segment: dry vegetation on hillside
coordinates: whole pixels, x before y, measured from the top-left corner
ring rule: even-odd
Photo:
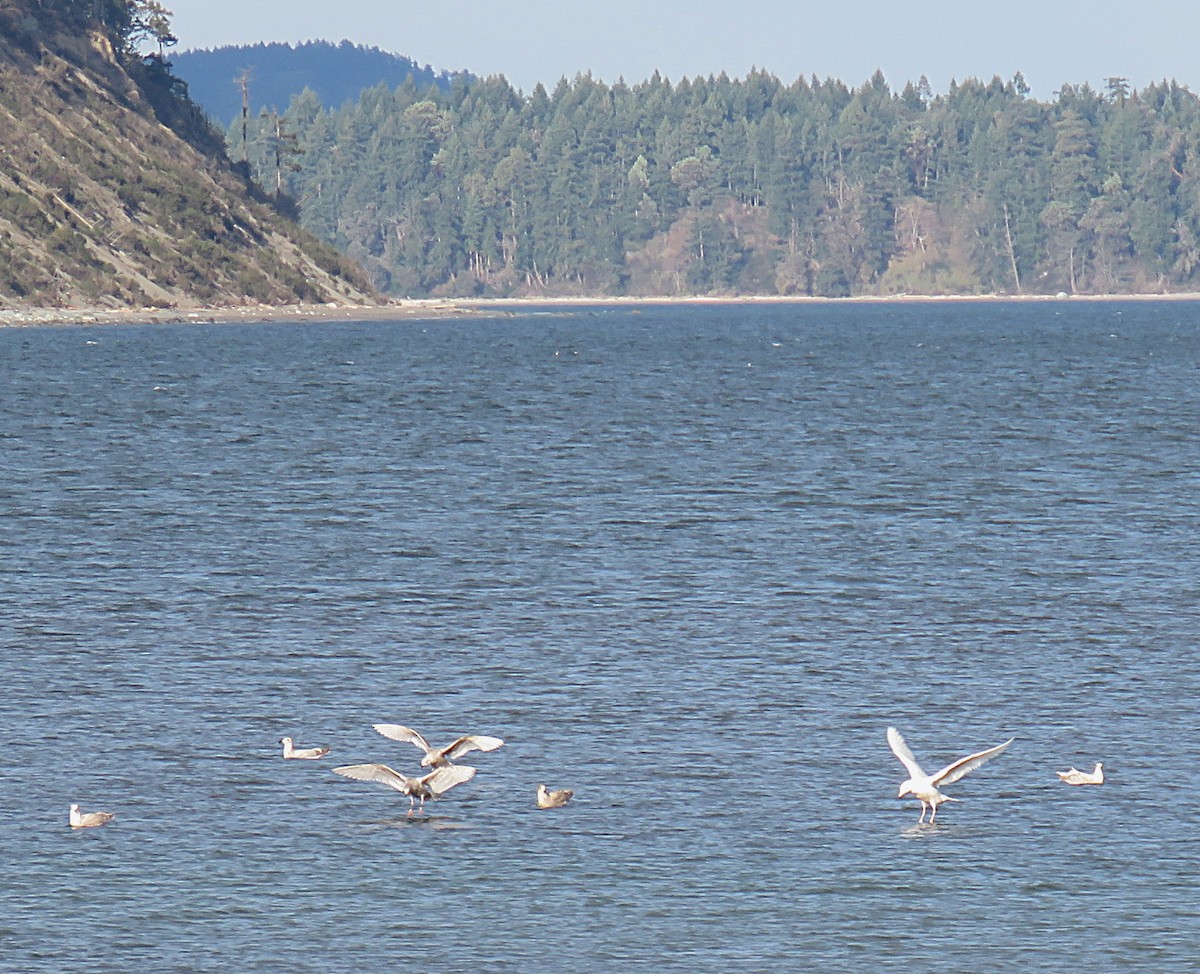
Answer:
[[[96,27],[75,34],[46,34],[26,18],[14,19],[11,3],[0,5],[0,305],[190,307],[255,303],[371,303],[372,287],[352,264],[274,209],[269,199],[241,178],[220,150],[220,142],[156,58],[125,66],[105,33]]]

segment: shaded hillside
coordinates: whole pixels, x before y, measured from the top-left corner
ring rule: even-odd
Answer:
[[[1157,293],[1200,290],[1200,98],[1171,81],[1134,91],[1122,78],[1109,78],[1104,91],[1064,84],[1051,102],[1031,98],[1019,74],[1008,82],[967,79],[936,95],[924,80],[895,91],[879,73],[855,89],[835,79],[784,82],[758,70],[743,79],[717,77],[606,85],[585,74],[524,96],[500,77],[456,82],[449,91],[373,87],[352,104],[331,112],[306,95],[294,101],[281,125],[302,151],[283,177],[309,228],[363,264],[382,287],[397,295],[745,294],[878,295],[900,294]],[[267,119],[250,131],[251,165],[267,181],[276,174]]]
[[[130,55],[125,38],[91,17],[101,4],[10,0],[0,7],[0,306],[190,307],[252,303],[372,302],[372,288],[353,265],[275,210],[265,196],[238,176],[221,149],[221,142],[158,59]]]
[[[346,101],[356,101],[362,91],[382,83],[393,89],[410,80],[421,91],[436,86],[446,91],[456,75],[423,66],[408,58],[344,41],[337,45],[325,41],[305,42],[294,47],[284,43],[226,46],[210,50],[193,50],[171,55],[173,73],[187,83],[190,96],[221,124],[227,124],[242,112],[242,93],[239,78],[247,77],[251,114],[258,114],[260,110],[285,111],[293,97],[308,87],[327,109],[340,108]]]

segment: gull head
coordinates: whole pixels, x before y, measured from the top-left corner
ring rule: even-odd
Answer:
[[[913,793],[913,783],[910,778],[902,783],[897,797],[902,798]]]

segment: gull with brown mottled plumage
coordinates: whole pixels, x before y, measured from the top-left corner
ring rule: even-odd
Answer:
[[[71,804],[69,810],[69,824],[74,829],[96,827],[104,825],[116,816],[112,813],[103,811],[95,812],[81,813],[79,804]]]
[[[544,784],[538,784],[537,789],[537,808],[542,809],[549,809],[563,807],[574,795],[573,789],[562,789],[548,790]]]

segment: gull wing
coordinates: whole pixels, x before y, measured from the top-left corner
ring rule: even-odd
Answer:
[[[421,780],[428,788],[432,795],[436,797],[456,786],[469,780],[475,776],[477,770],[473,767],[458,765],[452,765],[439,768],[424,776]]]
[[[503,745],[503,740],[496,737],[477,735],[465,735],[457,739],[441,751],[445,759],[454,760],[472,751],[477,750],[487,752],[494,751]]]
[[[1009,747],[1015,739],[1010,739],[1005,742],[992,748],[965,757],[953,763],[932,776],[932,782],[934,786],[947,785],[957,781]]]
[[[888,727],[887,732],[887,740],[893,752],[909,772],[910,776],[915,778],[926,777],[900,732],[893,727]]]
[[[431,750],[430,746],[421,734],[410,728],[396,724],[379,723],[372,725],[374,729],[383,736],[400,742],[411,743],[427,753]]]
[[[342,766],[331,769],[335,773],[356,780],[379,783],[385,785],[403,793],[407,793],[409,779],[385,765],[379,764],[363,764],[359,765]]]
[[[326,747],[314,747],[312,748],[293,748],[293,756],[304,758],[317,758],[322,757],[330,753],[330,748]]]

